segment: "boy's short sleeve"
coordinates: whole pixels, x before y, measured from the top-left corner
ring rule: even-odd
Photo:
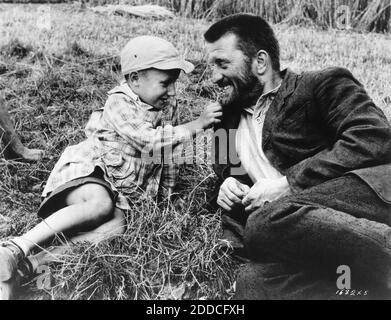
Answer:
[[[167,152],[171,147],[173,156],[177,146],[192,139],[191,133],[182,127],[169,125],[153,127],[154,120],[151,115],[158,113],[145,110],[145,104],[144,106],[123,94],[111,94],[106,103],[103,114],[104,118],[114,129],[120,136],[128,142],[130,146],[139,151],[145,155],[151,155],[160,158],[163,149]]]

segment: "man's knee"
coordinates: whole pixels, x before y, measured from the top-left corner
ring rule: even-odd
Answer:
[[[264,281],[264,276],[261,268],[257,268],[257,264],[252,262],[240,266],[237,273],[235,299],[240,300],[268,300],[269,298]]]
[[[303,214],[306,207],[288,198],[280,201],[278,200],[270,203],[252,213],[249,217],[247,221],[244,233],[244,243],[247,251],[250,256],[255,256],[268,254],[279,248],[279,244],[282,243],[288,230],[298,220],[299,216]]]

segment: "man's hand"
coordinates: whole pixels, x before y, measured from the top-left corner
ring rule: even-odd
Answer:
[[[225,210],[230,211],[237,205],[241,205],[243,199],[250,190],[249,186],[241,183],[233,177],[228,177],[223,183],[220,188],[219,194],[218,195],[217,204]]]
[[[253,186],[245,197],[243,198],[242,203],[244,206],[246,212],[251,212],[263,206],[265,202],[273,201],[283,196],[290,194],[291,192],[288,182],[285,176],[278,179],[262,179],[253,185]]]

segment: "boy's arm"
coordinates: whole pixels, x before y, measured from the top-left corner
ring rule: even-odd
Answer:
[[[135,103],[126,99],[123,95],[114,94],[109,97],[106,103],[104,111],[104,117],[116,131],[123,138],[135,149],[139,151],[148,153],[154,150],[159,152],[164,148],[170,146],[174,147],[192,137],[192,132],[185,127],[181,126],[174,127],[169,125],[163,127],[161,126],[154,128],[151,122],[144,118],[143,113],[138,110],[139,106]]]
[[[218,108],[211,108],[207,112],[203,112],[200,117],[193,121],[177,126],[168,125],[161,127],[154,128],[150,122],[143,119],[142,114],[138,109],[137,105],[128,100],[122,95],[113,94],[109,98],[105,105],[104,114],[105,118],[125,140],[126,139],[133,148],[147,154],[153,153],[160,154],[162,150],[174,149],[180,144],[190,140],[196,133],[210,126],[215,122],[221,113],[214,110]]]

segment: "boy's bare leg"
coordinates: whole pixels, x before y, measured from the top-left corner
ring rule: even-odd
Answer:
[[[39,246],[52,238],[58,233],[87,231],[98,227],[113,217],[114,205],[109,193],[106,188],[98,184],[90,183],[81,186],[71,191],[65,198],[66,207],[63,208],[54,213],[22,236],[12,239],[12,242],[18,246],[23,252],[24,256],[28,256],[31,251],[35,246]],[[19,283],[17,267],[20,261],[10,253],[9,249],[3,249],[0,261],[0,273],[1,277],[0,288],[0,300],[5,299],[11,299]]]
[[[113,218],[95,229],[87,232],[83,232],[69,239],[69,243],[86,242],[90,242],[94,244],[98,244],[100,242],[108,239],[112,237],[119,236],[125,232],[125,217],[123,211],[115,207]],[[52,247],[42,251],[36,255],[27,257],[33,268],[30,270],[35,272],[38,266],[45,265],[51,262],[57,261],[61,261],[61,256],[70,246],[65,245],[63,246]]]
[[[113,216],[112,219],[106,222],[93,230],[86,232],[80,232],[68,240],[72,243],[81,242],[90,242],[94,244],[97,244],[103,241],[116,236],[122,235],[125,231],[125,226],[126,224],[124,212],[121,209],[115,208],[113,212]]]
[[[20,140],[14,129],[13,124],[6,107],[4,99],[0,96],[0,140],[2,140],[5,147],[4,154],[7,158],[11,157],[15,158],[19,157],[25,160],[30,161],[37,161],[43,157],[44,151],[36,149],[29,149],[24,146]]]
[[[76,188],[69,192],[65,197],[65,207],[55,212],[43,221],[20,237],[13,238],[12,242],[18,246],[23,252],[23,256],[28,256],[34,247],[40,246],[50,240],[58,233],[88,231],[101,225],[112,218],[114,209],[114,204],[106,188],[98,184],[89,183]],[[3,250],[3,257],[0,261],[0,273],[2,281],[9,279],[15,273],[15,266],[18,262]]]
[[[122,210],[114,210],[114,204],[107,190],[99,184],[90,183],[81,186],[70,192],[66,197],[65,202],[67,206],[54,213],[25,234],[21,237],[12,239],[23,251],[26,257],[33,248],[49,240],[57,233],[77,230],[79,234],[71,239],[72,242],[83,241],[90,241],[96,243],[110,237],[124,232],[124,216]],[[7,300],[12,298],[16,289],[20,284],[20,276],[16,270],[17,261],[13,267],[5,261],[0,261],[0,273],[4,279],[0,284],[0,300]],[[35,271],[38,266],[59,259],[57,258],[67,247],[65,246],[52,248],[54,250],[46,250],[36,256],[29,257],[28,260],[32,268],[30,271]],[[82,234],[79,233],[84,230],[91,230]]]

